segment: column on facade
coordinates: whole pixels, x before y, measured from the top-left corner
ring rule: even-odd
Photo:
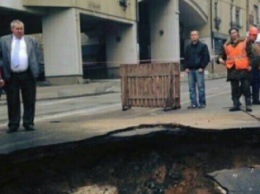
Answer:
[[[107,32],[106,39],[106,49],[107,65],[108,77],[110,78],[119,77],[119,68],[120,64],[133,64],[137,63],[138,59],[137,42],[137,27],[136,23],[131,24],[115,23],[109,26],[111,30]]]
[[[162,62],[175,61],[179,62],[180,55],[179,30],[179,1],[175,0],[161,0],[159,1],[151,1],[149,8],[150,10],[151,45],[151,58],[153,62]]]
[[[47,15],[43,17],[43,43],[44,51],[45,67],[45,71],[46,79],[53,84],[57,85],[70,84],[78,83],[82,78],[82,71],[81,42],[80,29],[79,14],[75,8],[65,9],[54,9],[53,7]]]

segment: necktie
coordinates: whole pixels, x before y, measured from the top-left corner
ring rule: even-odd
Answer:
[[[20,40],[19,39],[15,39],[15,42],[13,54],[13,62],[14,68],[20,67],[19,66],[19,56],[20,44]]]

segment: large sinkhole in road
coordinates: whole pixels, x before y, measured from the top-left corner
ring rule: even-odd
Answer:
[[[220,131],[214,130],[201,130],[177,126],[146,126],[138,129],[140,133],[148,129],[149,133],[132,134],[135,128],[115,132],[102,136],[82,141],[42,147],[19,151],[6,155],[2,155],[0,159],[0,194],[6,194],[104,194],[199,194],[238,193],[260,193],[259,185],[260,179],[259,173],[260,165],[260,129],[239,129]]]

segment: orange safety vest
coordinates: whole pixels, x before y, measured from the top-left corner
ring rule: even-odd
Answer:
[[[238,43],[236,47],[234,47],[230,44],[227,45],[227,44],[224,45],[225,51],[227,55],[226,66],[229,70],[230,69],[235,65],[235,68],[239,70],[246,69],[248,69],[249,65],[249,59],[246,52],[246,45],[247,41],[245,38],[245,40]]]

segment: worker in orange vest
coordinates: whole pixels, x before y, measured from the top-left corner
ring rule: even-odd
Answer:
[[[242,93],[245,97],[246,111],[250,112],[252,111],[251,104],[250,80],[251,74],[251,67],[249,58],[253,55],[253,50],[252,53],[248,43],[248,39],[244,37],[240,37],[238,29],[233,27],[229,30],[230,38],[224,45],[222,52],[218,57],[218,61],[226,66],[227,70],[227,81],[230,81],[231,85],[231,92],[233,104],[233,107],[228,110],[231,111],[240,111],[240,104],[239,99]]]
[[[259,38],[258,36],[259,32],[258,28],[254,27],[251,27],[249,31],[249,39],[250,45],[251,45],[254,52],[254,55],[250,61],[251,61],[252,71],[251,85],[252,91],[252,96],[253,104],[258,105],[260,105],[259,93],[260,87],[260,66],[259,68],[260,60],[259,43],[260,43]]]

